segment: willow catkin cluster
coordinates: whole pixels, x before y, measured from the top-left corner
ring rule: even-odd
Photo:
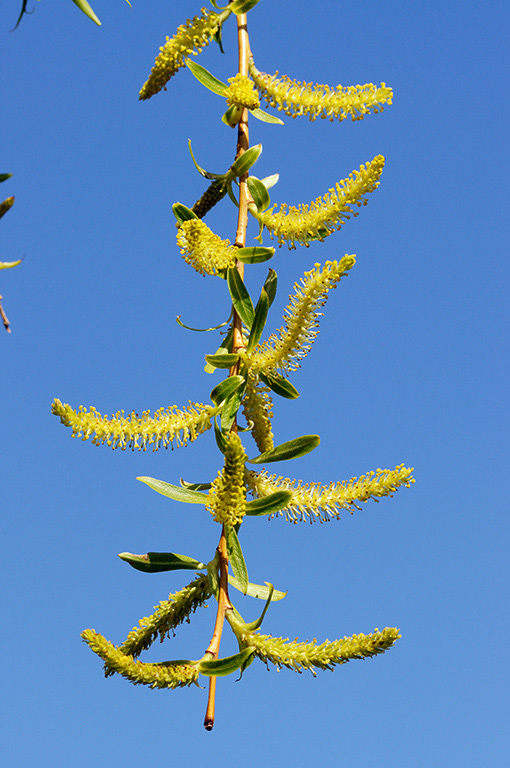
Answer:
[[[359,509],[356,502],[366,502],[370,499],[376,501],[380,498],[393,495],[400,487],[410,487],[415,481],[412,476],[413,468],[407,468],[402,464],[391,470],[377,469],[357,478],[352,478],[347,482],[339,482],[326,485],[315,482],[303,484],[301,480],[290,479],[275,475],[269,475],[264,471],[258,473],[248,470],[245,477],[248,490],[258,498],[267,496],[279,490],[292,491],[292,497],[288,505],[275,515],[283,515],[287,521],[295,523],[306,520],[324,522],[340,516],[340,512],[343,508],[352,514],[355,508]]]
[[[289,297],[289,304],[286,309],[285,324],[276,334],[272,334],[267,341],[259,345],[252,354],[247,356],[252,371],[266,373],[278,369],[285,371],[295,370],[299,367],[301,359],[305,357],[312,345],[318,333],[318,323],[319,311],[326,301],[328,292],[337,285],[343,275],[347,273],[355,263],[355,256],[347,255],[339,261],[327,262],[322,266],[316,263],[313,269],[306,273],[299,283],[294,284],[295,294]]]
[[[155,450],[161,447],[167,448],[184,445],[195,440],[198,435],[208,430],[211,426],[211,421],[218,409],[213,406],[190,402],[190,407],[181,410],[174,406],[158,410],[151,416],[150,411],[143,412],[141,416],[133,411],[128,417],[124,416],[124,411],[120,411],[111,417],[103,416],[92,406],[88,412],[82,405],[77,411],[70,406],[56,399],[52,405],[52,413],[60,417],[61,423],[72,428],[72,436],[86,440],[92,437],[92,444],[99,445],[104,443],[113,448],[146,450],[150,446]]]
[[[295,242],[307,246],[310,240],[322,241],[333,232],[338,229],[352,216],[358,216],[357,209],[368,203],[366,196],[378,187],[385,160],[382,155],[378,155],[370,162],[351,173],[348,178],[340,181],[323,196],[308,204],[299,204],[298,207],[282,204],[278,212],[274,213],[275,206],[256,216],[268,230],[272,239],[277,239],[279,247],[286,243],[290,249],[295,248]]]
[[[341,121],[349,117],[354,121],[362,119],[372,111],[376,113],[384,110],[384,104],[392,104],[393,91],[383,82],[379,87],[371,83],[345,87],[338,85],[333,88],[328,85],[324,85],[295,81],[284,75],[279,78],[277,72],[273,75],[261,73],[251,60],[249,71],[261,96],[266,99],[268,105],[294,118],[305,114],[312,122],[318,117],[332,121],[336,118]]]
[[[259,381],[254,380],[251,376],[248,376],[246,389],[243,401],[243,413],[247,422],[253,424],[251,434],[261,454],[274,448],[274,436],[271,423],[273,403],[269,393],[269,388]]]
[[[205,222],[199,219],[189,219],[181,224],[177,232],[177,243],[186,262],[202,275],[216,275],[221,271],[236,264],[236,248],[230,245],[230,240],[223,240],[209,229]]]
[[[237,433],[230,432],[226,445],[224,466],[213,483],[207,498],[206,507],[211,513],[215,521],[219,523],[233,526],[242,522],[246,509],[246,491],[244,477],[245,464],[247,459],[242,443]]]
[[[218,30],[226,16],[225,14],[219,14],[202,7],[201,16],[196,16],[179,27],[172,38],[167,37],[165,44],[161,47],[148,79],[141,89],[139,96],[139,100],[147,100],[164,88],[169,80],[179,69],[183,67],[185,58],[191,54],[195,55],[201,51],[203,47],[207,46]]]

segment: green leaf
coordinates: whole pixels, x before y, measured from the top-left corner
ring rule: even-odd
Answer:
[[[222,122],[223,122],[230,127],[234,128],[238,125],[241,119],[243,110],[242,106],[231,105],[227,110],[222,117]]]
[[[227,283],[234,308],[247,328],[250,329],[254,318],[254,309],[252,301],[237,268],[232,267],[227,269]]]
[[[226,399],[221,411],[221,426],[222,432],[226,434],[230,431],[244,396],[245,386],[241,386],[238,390],[233,393]]]
[[[234,177],[239,177],[248,172],[249,169],[253,166],[260,156],[262,149],[262,145],[260,143],[251,147],[238,157],[231,166],[227,175],[228,175],[232,181]]]
[[[149,552],[143,555],[138,555],[125,552],[118,555],[121,559],[129,564],[137,570],[150,573],[178,570],[182,569],[197,570],[201,570],[207,568],[206,564],[192,558],[174,553],[167,553]]]
[[[299,397],[299,393],[295,387],[284,377],[276,372],[272,372],[271,375],[259,374],[261,380],[275,393],[287,399],[294,399]]]
[[[201,175],[205,178],[209,180],[226,180],[226,174],[216,174],[208,172],[200,166],[198,164],[194,156],[192,149],[191,140],[188,140],[188,148],[193,162],[196,168]]]
[[[266,292],[268,296],[269,302],[269,307],[271,306],[275,298],[277,290],[277,272],[273,269],[269,269],[265,282],[263,287]]]
[[[236,250],[236,258],[243,263],[251,264],[262,263],[272,258],[275,252],[274,248],[256,246],[239,248]]]
[[[266,112],[260,108],[249,110],[252,115],[259,120],[267,123],[274,124],[284,125],[284,121],[276,116]]]
[[[259,342],[263,332],[267,319],[269,307],[269,300],[266,291],[262,288],[259,300],[255,308],[255,312],[246,352],[251,352]]]
[[[258,211],[261,212],[265,210],[270,206],[271,202],[269,194],[264,184],[255,176],[250,176],[247,180],[248,187]]]
[[[182,487],[192,490],[199,491],[203,491],[208,490],[212,487],[212,483],[190,483],[186,481],[182,478],[180,478],[180,483]]]
[[[214,419],[214,431],[216,443],[218,448],[224,456],[226,451],[227,442],[226,438],[220,426],[218,425],[216,417]]]
[[[12,177],[12,174],[7,173],[5,174],[0,174],[0,183],[5,181]]]
[[[254,7],[260,0],[234,0],[228,7],[234,14],[239,15],[246,13]]]
[[[222,341],[222,342],[215,354],[220,354],[229,353],[232,344],[233,330],[232,327],[227,334]],[[208,364],[207,363],[203,370],[207,373],[214,373],[216,369]],[[232,315],[232,312],[229,319]]]
[[[218,575],[219,561],[219,556],[217,552],[215,556],[207,565],[207,570],[208,580],[212,593],[217,601],[219,601],[219,579]]]
[[[273,187],[278,182],[279,178],[279,174],[274,174],[267,177],[264,177],[261,181],[267,189],[269,189]]]
[[[101,25],[100,21],[89,4],[86,0],[73,0],[73,1],[83,13],[96,23],[97,25]]]
[[[2,218],[12,206],[14,203],[15,198],[13,197],[9,197],[0,204],[0,218]]]
[[[229,561],[235,576],[239,583],[241,592],[246,596],[249,581],[247,569],[245,561],[236,531],[233,526],[225,525],[225,531]]]
[[[245,380],[242,376],[236,375],[238,376],[230,376],[219,383],[210,393],[210,397],[216,406],[220,406],[225,400],[243,384]]]
[[[224,93],[228,86],[213,75],[206,69],[190,58],[186,58],[185,63],[197,80],[203,85],[217,95],[224,96]]]
[[[254,648],[250,646],[242,651],[232,656],[216,660],[203,660],[199,662],[198,667],[200,674],[210,677],[225,676],[234,672],[246,664],[248,660],[254,653]]]
[[[248,459],[249,463],[258,464],[268,463],[296,458],[303,456],[315,449],[320,443],[320,437],[317,435],[305,435],[283,443],[269,451],[266,452],[253,459]]]
[[[215,368],[222,369],[228,369],[234,366],[239,359],[239,354],[230,354],[226,352],[223,354],[205,355],[205,359],[207,363]]]
[[[184,221],[199,218],[193,211],[186,206],[180,203],[176,203],[172,206],[172,210],[177,220],[177,224],[180,226]]]
[[[253,632],[260,628],[261,625],[272,600],[274,589],[273,585],[268,583],[269,592],[267,600],[263,610],[258,620],[246,624],[246,627],[249,632]]]
[[[181,320],[181,315],[176,317],[176,322],[182,327],[188,330],[198,332],[207,332],[217,330],[225,326],[230,322],[228,320],[222,323],[217,326],[209,328],[204,328],[200,329],[191,327],[184,324]]]
[[[180,502],[199,504],[205,504],[207,499],[207,494],[202,493],[179,486],[176,486],[160,480],[150,477],[142,476],[135,478],[147,485],[158,493]]]
[[[246,595],[249,596],[260,599],[267,600],[270,593],[270,587],[266,586],[248,583],[247,588]],[[284,598],[287,594],[287,592],[283,592],[273,589],[271,600],[274,601],[278,601]],[[239,583],[236,578],[228,574],[228,582],[237,590],[242,591]]]
[[[292,491],[281,490],[273,493],[267,496],[250,501],[246,505],[246,516],[258,516],[269,515],[278,512],[288,506],[292,498]]]

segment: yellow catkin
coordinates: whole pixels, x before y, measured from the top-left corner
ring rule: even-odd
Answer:
[[[135,660],[130,656],[126,655],[103,637],[90,628],[83,631],[81,636],[91,649],[95,653],[103,660],[109,669],[116,672],[136,685],[147,685],[153,688],[170,688],[185,687],[194,684],[198,685],[198,669],[194,661],[180,660],[158,663],[145,663]]]
[[[190,219],[182,223],[177,232],[177,243],[186,262],[202,275],[216,275],[221,271],[236,264],[236,248],[230,245],[230,240],[223,240],[211,231],[207,225],[201,219]]]
[[[229,87],[225,90],[224,95],[226,97],[228,106],[234,106],[245,107],[250,110],[260,107],[260,100],[257,91],[255,90],[253,81],[239,72],[234,78],[228,78]]]
[[[294,284],[295,294],[289,297],[289,302],[284,317],[285,325],[256,348],[252,354],[246,356],[252,371],[267,373],[277,369],[284,371],[295,370],[300,366],[300,362],[308,353],[318,333],[320,310],[327,298],[328,293],[352,267],[355,263],[355,256],[347,255],[339,261],[327,262],[322,266],[316,263],[313,269],[306,273],[299,283]]]
[[[278,77],[278,71],[273,76],[260,72],[251,60],[250,73],[261,96],[266,99],[268,105],[294,118],[303,115],[313,121],[318,117],[332,121],[336,118],[341,121],[349,117],[354,121],[363,119],[367,114],[383,111],[385,104],[392,104],[393,91],[383,82],[379,87],[371,83],[345,87],[338,85],[334,87],[291,80],[285,75]]]
[[[315,482],[303,484],[301,480],[293,480],[274,475],[269,475],[264,471],[257,473],[250,470],[246,472],[247,489],[257,498],[265,497],[279,490],[292,491],[292,498],[288,506],[276,514],[285,516],[286,520],[295,523],[306,520],[310,522],[318,521],[323,522],[340,517],[340,512],[343,508],[352,514],[354,509],[360,509],[356,502],[367,502],[370,498],[377,502],[379,498],[392,495],[401,487],[410,487],[415,481],[412,476],[413,468],[407,468],[402,464],[391,470],[376,469],[358,478],[352,478],[347,482],[332,483],[325,485]]]
[[[258,215],[260,221],[268,230],[272,238],[277,240],[280,247],[286,242],[290,249],[295,248],[295,242],[307,246],[311,240],[323,241],[328,235],[337,230],[352,216],[357,216],[360,211],[354,210],[368,203],[366,195],[378,187],[385,160],[382,155],[378,155],[371,161],[352,172],[348,178],[340,181],[323,196],[308,204],[301,204],[296,207],[282,204],[278,212],[274,213],[275,206]]]
[[[211,420],[219,409],[212,406],[191,402],[188,408],[180,410],[175,406],[158,410],[151,416],[150,411],[143,412],[141,416],[133,411],[128,417],[124,416],[124,411],[120,411],[111,417],[103,416],[92,406],[88,412],[82,405],[77,411],[70,406],[56,399],[52,405],[52,413],[60,417],[62,424],[72,428],[72,436],[86,440],[92,437],[92,444],[99,445],[104,443],[113,448],[146,450],[150,446],[155,450],[161,447],[167,448],[184,445],[195,440],[198,435],[208,430],[211,426]]]
[[[211,513],[215,521],[219,523],[233,526],[241,522],[245,514],[246,504],[246,491],[244,477],[245,464],[247,457],[238,434],[230,432],[226,447],[224,466],[213,483],[208,495],[206,507]]]
[[[253,426],[251,430],[251,434],[261,454],[274,448],[274,436],[271,423],[273,403],[269,393],[269,388],[261,383],[254,381],[250,375],[247,380],[247,385],[245,395],[243,401],[243,413],[248,423],[252,422]]]
[[[165,43],[161,48],[148,79],[142,88],[139,95],[139,100],[147,100],[164,88],[169,80],[179,69],[183,67],[185,58],[191,54],[195,55],[208,45],[223,21],[229,13],[218,14],[203,7],[200,16],[195,16],[192,20],[188,19],[185,24],[180,26],[172,38],[167,37]]]

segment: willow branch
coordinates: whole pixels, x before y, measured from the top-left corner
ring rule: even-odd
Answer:
[[[224,525],[217,550],[220,563],[220,584],[217,615],[212,639],[206,653],[210,653],[213,659],[217,659],[220,645],[226,610],[231,607],[228,592],[228,556]],[[239,204],[237,230],[234,245],[238,247],[244,247],[246,240],[246,236],[248,217],[248,205],[251,200],[247,183],[248,173],[244,173],[239,180]],[[237,17],[238,42],[239,57],[238,64],[239,73],[247,77],[250,53],[246,14]],[[244,108],[238,128],[236,159],[242,155],[249,147],[248,116],[248,110]],[[207,731],[214,727],[215,706],[216,677],[211,677],[209,683],[209,693],[204,725]],[[233,344],[232,351],[236,352],[244,347],[242,335],[242,321],[234,309],[233,326]],[[244,264],[237,260],[236,266],[241,277],[244,277]],[[239,364],[230,369],[229,376],[236,375],[239,369]],[[237,425],[235,420],[232,429],[237,432]]]

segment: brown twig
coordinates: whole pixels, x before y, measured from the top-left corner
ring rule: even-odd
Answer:
[[[226,611],[231,607],[228,592],[228,554],[224,526],[223,526],[218,548],[220,571],[220,582],[217,614],[212,638],[206,653],[210,653],[213,659],[217,659]],[[244,247],[246,240],[246,234],[248,218],[248,205],[250,198],[247,182],[248,172],[239,178],[239,206],[236,236],[234,244],[238,247]],[[239,73],[246,76],[248,72],[248,66],[250,53],[246,14],[237,17],[239,61]],[[249,148],[248,117],[248,110],[245,108],[238,126],[238,133],[236,155],[236,159]],[[210,731],[214,727],[215,707],[216,677],[211,677],[209,683],[209,692],[204,727]],[[232,351],[235,352],[244,347],[242,335],[242,320],[234,309],[233,318],[233,342]],[[238,261],[236,265],[241,277],[244,277],[244,264]],[[239,369],[238,364],[230,370],[229,375],[236,375]],[[232,426],[233,431],[237,431],[237,425],[235,420]]]

